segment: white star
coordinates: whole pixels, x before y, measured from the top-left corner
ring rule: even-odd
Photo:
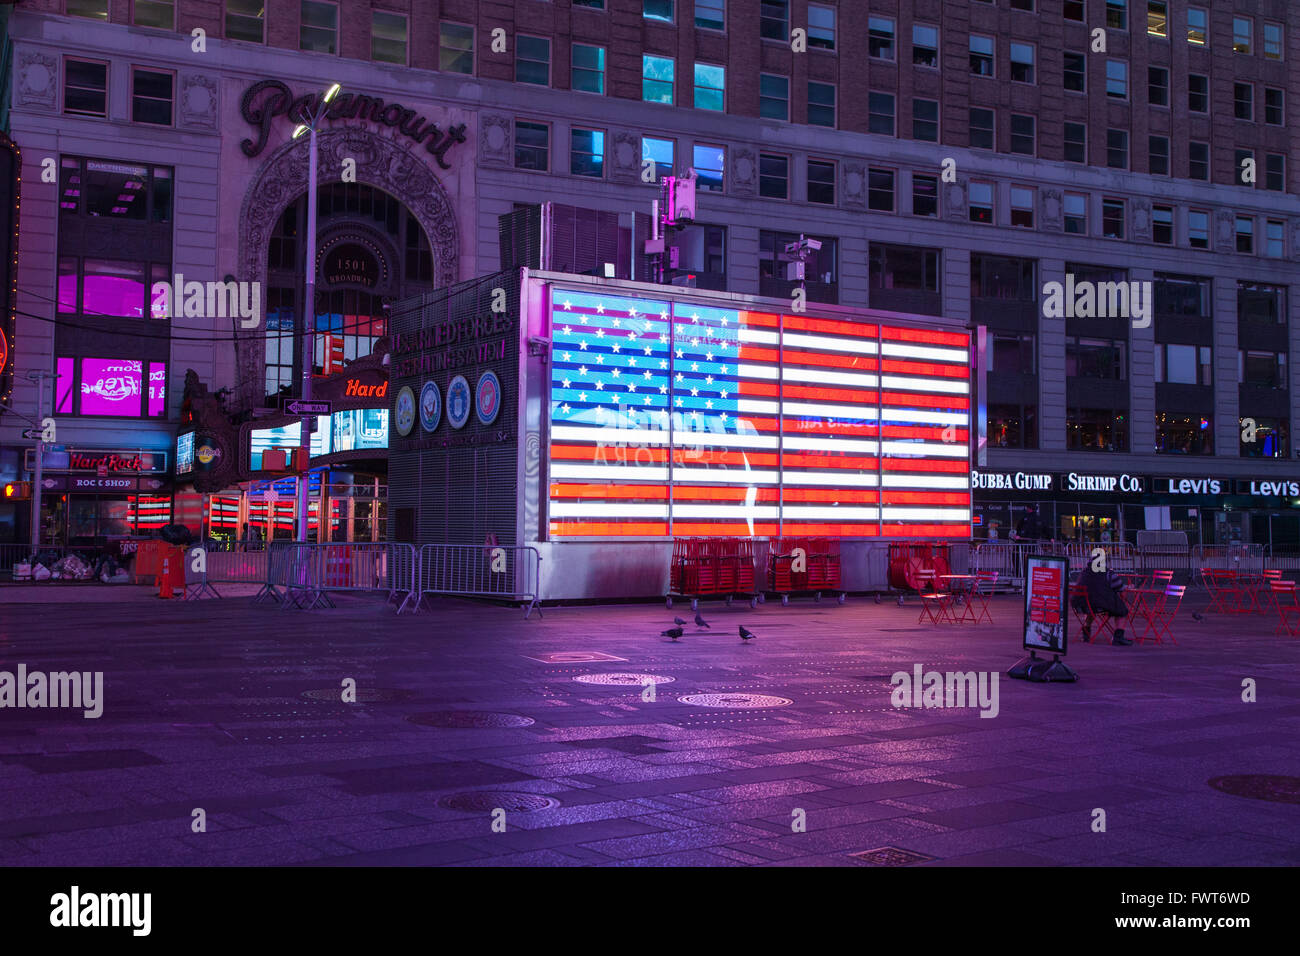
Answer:
[[[579,393],[579,397],[580,401],[585,402],[587,401],[587,392],[584,391]]]
[[[693,397],[697,397],[699,393],[699,389],[697,388],[692,388],[691,390],[691,394]]]
[[[660,369],[667,369],[668,365],[667,360],[660,360]]]
[[[652,347],[648,346],[643,347],[643,351],[646,356],[650,356],[652,353]]]
[[[669,316],[667,310],[661,311],[660,315],[660,319],[666,321]]]
[[[630,381],[627,386],[627,391],[630,393],[635,393],[637,386],[635,381]]]
[[[711,375],[707,376],[706,377],[705,382],[710,385],[713,384],[713,378]]]
[[[629,357],[628,362],[629,367],[636,367],[637,359],[633,356],[634,357]]]
[[[720,420],[725,424],[726,421],[728,417],[726,413],[725,412],[720,415]]]
[[[699,366],[697,362],[693,362],[691,365],[691,372],[698,372]]]
[[[603,303],[598,302],[596,309],[597,314],[604,314],[604,310]]]
[[[563,334],[567,336],[571,334],[572,330],[570,326],[566,325],[562,330]]]
[[[568,389],[571,383],[569,379],[562,379],[563,388]]]
[[[707,399],[705,405],[707,409],[712,409],[713,405],[712,401]]]
[[[683,401],[682,397],[681,399],[679,396],[676,400],[676,406],[678,407],[682,407]]]
[[[638,313],[634,305],[628,309],[628,313],[629,317],[636,317]]]
[[[612,326],[619,329],[621,322],[620,318],[616,317],[612,320]]]
[[[587,350],[587,341],[583,340],[579,342],[579,349],[583,351]]]
[[[604,328],[598,328],[595,335],[599,338],[603,338],[605,334]]]
[[[651,403],[651,398],[648,396],[646,396],[643,401],[643,405],[649,406]]]
[[[725,399],[728,397],[728,393],[725,389],[720,392],[720,397],[721,399]]]
[[[720,348],[724,350],[729,347],[729,343],[727,341],[723,341],[719,343]]]
[[[588,368],[584,365],[578,369],[580,375],[585,377],[588,373]]]
[[[659,386],[659,390],[661,394],[667,394],[669,388],[665,385]]]
[[[617,342],[612,343],[612,352],[616,354],[621,353],[621,345]]]
[[[580,321],[582,325],[588,325],[588,317],[585,315],[580,316]]]
[[[652,377],[651,373],[648,369],[643,372],[643,378],[649,381]]]
[[[723,314],[721,318],[721,323],[724,327],[729,324],[729,320],[726,314]]]
[[[722,365],[720,369],[721,374],[726,375],[727,373],[728,366]]]
[[[700,344],[700,340],[698,337],[691,340],[692,347],[698,347]]]
[[[638,337],[635,331],[629,331],[628,338],[629,342],[633,342],[637,341]]]
[[[661,343],[667,344],[669,340],[669,336],[665,333],[661,333],[659,337]]]
[[[700,320],[698,313],[694,313],[691,317],[694,324],[699,324]]]
[[[603,382],[598,380],[597,380],[595,384],[597,391],[603,391]]]
[[[713,359],[713,354],[710,350],[709,352],[706,352],[706,360],[708,361],[712,361]]]
[[[619,368],[615,367],[612,371],[612,375],[614,378],[618,378],[622,372]]]
[[[571,301],[566,299],[563,304],[564,310],[571,310],[572,306]]]
[[[676,377],[676,381],[680,383],[684,380],[684,376],[682,373],[678,373]]]
[[[680,349],[676,349],[676,358],[680,359],[683,358],[683,350],[679,348]]]
[[[571,411],[570,406],[566,403],[560,406],[562,412],[567,415]]]
[[[597,354],[596,359],[596,363],[599,365],[603,365],[604,354]]]
[[[698,420],[699,416],[698,412],[693,410],[690,415],[693,420]]]

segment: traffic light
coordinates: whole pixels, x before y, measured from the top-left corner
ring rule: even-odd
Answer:
[[[5,501],[22,500],[26,500],[31,498],[32,494],[32,486],[31,482],[22,481],[20,482],[9,482],[4,485],[3,496]]]

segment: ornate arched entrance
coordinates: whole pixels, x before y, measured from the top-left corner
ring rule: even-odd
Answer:
[[[366,130],[348,127],[324,130],[318,134],[318,185],[341,182],[345,159],[355,162],[356,182],[374,187],[398,199],[421,226],[433,252],[433,287],[449,286],[459,278],[459,240],[457,223],[449,195],[432,170],[392,141]],[[309,140],[305,137],[285,143],[272,154],[249,185],[240,213],[239,280],[260,282],[267,288],[268,254],[272,233],[287,208],[307,192]],[[246,409],[262,402],[265,328],[236,331],[237,392],[239,408]]]

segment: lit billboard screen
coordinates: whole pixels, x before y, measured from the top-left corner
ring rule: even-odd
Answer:
[[[336,412],[331,416],[316,416],[316,430],[311,437],[311,457],[315,459],[335,453],[388,448],[388,408],[378,409],[359,409]],[[250,468],[254,471],[262,470],[262,455],[265,450],[279,448],[297,448],[300,444],[300,423],[295,422],[276,428],[252,430],[250,440]]]
[[[194,458],[195,432],[191,431],[178,435],[176,444],[175,473],[178,477],[193,472]]]
[[[969,434],[970,406],[968,333],[789,314],[779,315],[552,287],[550,313],[553,349],[551,367],[549,526],[550,536],[736,536],[813,535],[845,537],[969,537],[970,529]]]

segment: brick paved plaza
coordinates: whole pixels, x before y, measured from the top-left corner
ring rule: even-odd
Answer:
[[[917,608],[870,601],[701,608],[714,628],[673,643],[658,633],[690,609],[647,605],[550,609],[526,622],[518,610],[450,601],[411,617],[370,602],[307,613],[255,606],[246,597],[183,603],[49,588],[0,592],[0,670],[104,671],[104,716],[86,720],[79,711],[0,709],[0,865],[830,865],[873,865],[851,855],[888,846],[918,855],[912,865],[1300,865],[1300,805],[1221,793],[1207,781],[1226,775],[1294,775],[1300,765],[1300,641],[1275,635],[1264,617],[1191,619],[1205,601],[1190,594],[1176,626],[1178,645],[1071,645],[1068,660],[1082,678],[1073,685],[1000,680],[997,717],[981,718],[977,709],[899,710],[890,705],[890,675],[899,671],[1004,671],[1019,658],[1020,597],[994,599],[995,625],[938,629],[916,625]],[[600,685],[574,679],[601,674],[656,674],[653,702],[633,678]],[[552,664],[546,655],[592,653],[611,660]],[[681,698],[714,694],[737,709],[692,706]],[[784,698],[788,705],[756,709],[750,694]],[[344,678],[357,680],[357,703],[340,701]],[[190,832],[195,808],[206,811],[207,832]],[[1257,703],[1242,702],[1244,678],[1257,682]],[[505,809],[505,832],[493,832],[493,809]],[[1092,832],[1095,810],[1105,810],[1106,832]],[[740,623],[758,636],[746,645],[736,635]],[[806,832],[794,832],[795,810],[804,810]]]

